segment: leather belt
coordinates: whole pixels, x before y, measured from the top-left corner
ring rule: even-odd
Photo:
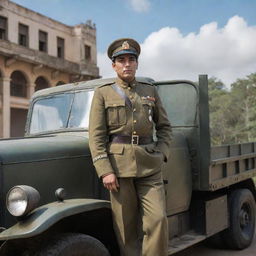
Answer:
[[[109,142],[119,143],[124,144],[143,145],[152,143],[153,142],[153,138],[151,137],[144,137],[136,135],[129,136],[123,135],[111,135],[109,138]]]

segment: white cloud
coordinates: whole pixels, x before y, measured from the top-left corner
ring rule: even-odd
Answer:
[[[149,0],[129,0],[130,3],[133,9],[137,12],[144,12],[148,11],[150,7],[150,3]]]
[[[208,74],[209,77],[214,76],[222,80],[228,86],[238,78],[242,78],[251,73],[256,72],[256,49],[255,45],[256,37],[256,26],[248,26],[244,19],[238,16],[233,16],[223,28],[219,28],[216,22],[209,23],[201,27],[199,33],[191,33],[185,36],[176,28],[169,27],[165,27],[156,32],[150,34],[141,45],[142,51],[139,61],[139,68],[137,75],[151,77],[156,80],[179,79],[188,79],[196,81],[198,74]],[[103,77],[107,77],[115,75],[111,69],[111,64],[106,55],[99,53],[98,63],[100,68],[100,72]]]
[[[104,78],[114,77],[115,75],[115,73],[112,68],[111,64],[111,60],[108,58],[107,53],[100,53],[100,51],[97,55],[97,64],[100,70],[100,75]]]

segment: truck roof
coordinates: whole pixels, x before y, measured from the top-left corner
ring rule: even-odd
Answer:
[[[100,86],[113,83],[115,82],[116,78],[106,78],[104,79],[97,79],[72,83],[67,84],[49,88],[41,90],[38,91],[33,94],[32,99],[39,97],[57,93],[62,92],[66,92],[74,90],[78,90],[95,88],[99,86]],[[146,77],[135,77],[138,82],[151,84],[155,81],[153,79]]]

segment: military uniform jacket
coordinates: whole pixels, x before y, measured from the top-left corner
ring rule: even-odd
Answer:
[[[167,161],[169,154],[169,148],[171,140],[171,127],[166,112],[163,107],[158,94],[154,86],[146,83],[140,83],[134,80],[130,85],[117,78],[116,83],[125,93],[129,98],[132,104],[131,107],[126,104],[124,99],[112,88],[112,84],[104,85],[96,89],[93,98],[91,108],[89,126],[89,143],[94,165],[99,177],[109,173],[115,173],[117,177],[141,177],[150,175],[160,170],[163,161]],[[124,144],[109,142],[109,136],[114,135],[130,136],[135,135],[146,137],[152,137],[154,128],[156,132],[157,141],[144,145]]]

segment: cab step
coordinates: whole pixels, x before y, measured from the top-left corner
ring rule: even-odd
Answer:
[[[175,237],[170,240],[169,242],[168,255],[171,255],[187,248],[202,241],[206,239],[207,236],[205,235],[199,234],[193,231],[190,231],[186,233],[179,237]]]

